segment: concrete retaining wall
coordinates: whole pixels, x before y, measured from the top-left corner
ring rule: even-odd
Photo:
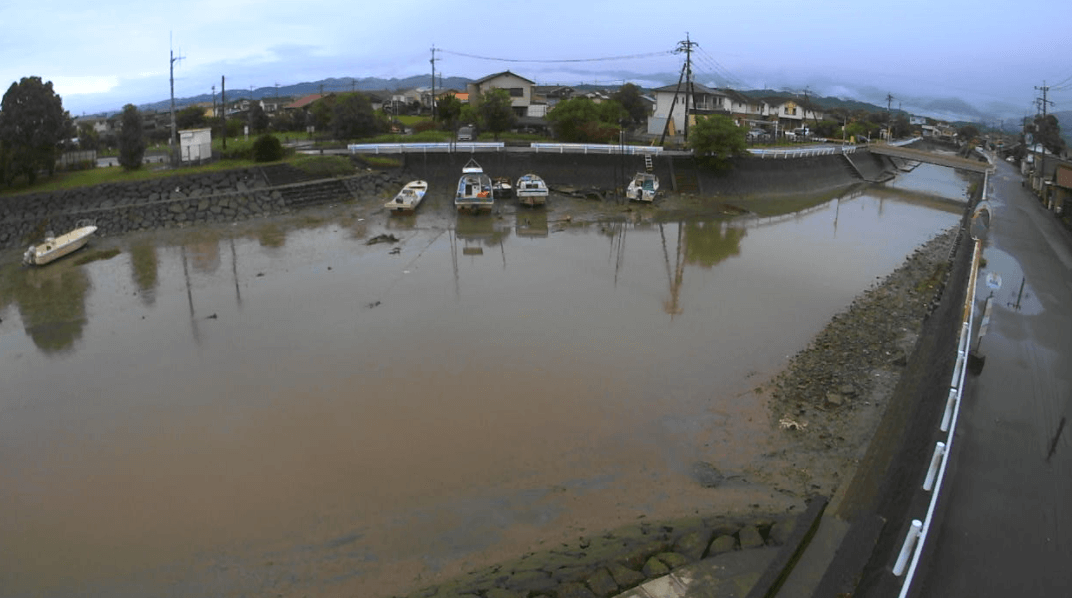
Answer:
[[[19,246],[38,240],[46,229],[60,234],[73,228],[79,220],[92,219],[101,233],[111,235],[134,231],[176,227],[213,222],[230,222],[285,212],[308,205],[378,194],[389,188],[397,188],[403,175],[399,172],[374,172],[338,179],[271,186],[262,168],[250,168],[223,172],[186,175],[128,183],[113,183],[50,193],[25,194],[0,199],[0,248]]]

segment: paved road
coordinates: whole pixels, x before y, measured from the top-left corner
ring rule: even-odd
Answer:
[[[941,502],[944,516],[932,529],[911,596],[930,597],[1072,596],[1072,420],[1072,375],[1072,236],[1020,185],[1021,177],[1012,166],[1001,161],[992,179],[991,205],[996,208],[977,293],[981,302],[993,293],[993,311],[989,329],[977,351],[985,357],[985,367],[978,377],[970,378]],[[1002,286],[995,290],[988,286],[985,274],[1000,274]],[[1055,446],[1053,440],[1064,417],[1067,422]]]

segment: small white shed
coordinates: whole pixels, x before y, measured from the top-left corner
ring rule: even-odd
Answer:
[[[180,139],[181,161],[185,163],[190,162],[198,162],[211,159],[212,155],[211,136],[211,128],[204,128],[202,129],[180,130],[179,133]]]

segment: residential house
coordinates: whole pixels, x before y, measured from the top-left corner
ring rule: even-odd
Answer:
[[[699,115],[720,114],[732,117],[739,126],[744,126],[749,121],[757,121],[765,118],[767,109],[762,101],[753,99],[733,90],[712,88],[694,82],[691,94],[686,93],[683,85],[680,91],[676,84],[653,89],[655,101],[652,113],[648,120],[647,133],[652,134],[662,134],[665,129],[673,136],[684,129],[687,100],[690,126],[695,124],[695,117]],[[673,114],[669,129],[666,124],[672,109]]]
[[[1051,203],[1047,206],[1058,214],[1062,213],[1065,205],[1072,203],[1072,163],[1066,162],[1061,162],[1056,165],[1056,169],[1054,177],[1054,187],[1051,199]]]
[[[535,86],[535,82],[508,71],[490,75],[468,84],[467,88],[470,98],[476,97],[493,89],[506,89],[510,96],[515,114],[520,117],[530,116],[530,107],[534,105],[533,96],[533,90]],[[533,112],[540,112],[539,107]],[[546,110],[546,104],[544,104],[544,113]]]
[[[261,99],[261,104],[265,112],[269,114],[274,114],[285,109],[285,107],[294,101],[294,98],[287,96],[283,96],[279,97],[266,97]]]
[[[537,85],[533,89],[534,96],[537,100],[541,100],[547,105],[548,109],[553,108],[558,102],[571,99],[575,93],[575,89],[571,87],[558,85],[541,86]]]
[[[825,119],[825,114],[818,107],[798,98],[767,97],[762,100],[767,106],[766,115],[769,120],[776,120],[781,130],[790,130],[807,126],[812,123]]]

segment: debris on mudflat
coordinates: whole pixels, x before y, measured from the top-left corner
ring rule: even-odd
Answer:
[[[366,243],[366,245],[374,245],[380,243],[396,243],[400,241],[400,240],[392,234],[381,234],[376,236],[369,239]]]
[[[779,420],[779,424],[782,429],[800,431],[804,430],[807,426],[806,422],[802,423],[792,419],[788,417],[783,417]]]
[[[400,247],[396,247],[389,251],[390,255],[396,255],[400,254],[401,250],[401,248]]]

